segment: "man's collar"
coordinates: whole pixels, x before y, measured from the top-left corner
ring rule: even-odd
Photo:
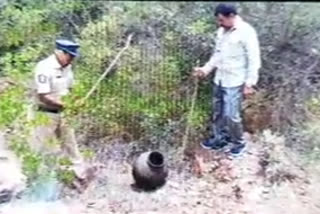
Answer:
[[[241,18],[239,15],[236,15],[235,18],[234,27],[233,25],[232,30],[238,29],[241,25],[243,22],[242,16]]]
[[[50,57],[50,62],[51,60],[52,66],[56,69],[61,69],[62,67],[58,60],[56,55],[54,54],[53,53]]]

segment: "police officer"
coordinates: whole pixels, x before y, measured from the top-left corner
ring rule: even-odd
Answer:
[[[61,152],[68,156],[75,162],[82,162],[82,160],[75,137],[74,130],[66,124],[61,114],[65,106],[62,100],[63,97],[69,94],[74,83],[74,77],[71,64],[74,58],[78,56],[78,51],[79,45],[69,40],[56,40],[56,49],[53,54],[38,63],[37,64],[34,71],[35,91],[36,104],[37,112],[46,115],[48,120],[46,123],[36,127],[32,135],[31,144],[32,148],[43,153],[55,154],[56,153],[60,154]]]

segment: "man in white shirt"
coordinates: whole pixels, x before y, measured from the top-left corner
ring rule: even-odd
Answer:
[[[34,149],[43,153],[55,154],[63,152],[71,158],[73,162],[82,162],[82,160],[77,144],[74,131],[71,127],[67,125],[66,121],[62,118],[61,114],[65,106],[62,100],[62,97],[68,95],[73,85],[74,81],[71,64],[73,60],[78,54],[79,45],[68,40],[56,40],[56,49],[54,53],[45,59],[39,62],[35,67],[34,76],[37,110],[46,116],[48,120],[45,124],[36,127],[31,137],[31,145]],[[62,143],[62,151],[59,143]],[[59,138],[61,142],[57,142]]]
[[[241,104],[244,97],[250,95],[254,92],[253,87],[257,84],[258,78],[258,72],[261,66],[260,51],[258,37],[255,29],[238,15],[235,6],[228,4],[220,4],[215,8],[215,13],[219,26],[217,31],[214,52],[210,59],[204,66],[194,68],[194,76],[201,78],[205,77],[214,70],[216,71],[214,82],[214,112],[212,129],[213,135],[201,144],[204,148],[209,149],[220,150],[230,143],[233,145],[229,152],[233,155],[239,155],[245,147],[245,142],[243,136],[243,132],[241,112]]]

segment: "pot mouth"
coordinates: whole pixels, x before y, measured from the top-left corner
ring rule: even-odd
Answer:
[[[148,159],[148,163],[150,167],[155,168],[162,168],[164,165],[164,157],[160,152],[154,151],[150,153]]]

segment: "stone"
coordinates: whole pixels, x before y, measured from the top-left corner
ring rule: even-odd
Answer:
[[[1,132],[0,135],[0,172],[6,172],[4,173],[0,173],[0,203],[8,202],[9,201],[13,198],[17,196],[24,191],[26,187],[27,177],[23,174],[21,165],[14,153],[5,148],[5,141],[4,136]]]

